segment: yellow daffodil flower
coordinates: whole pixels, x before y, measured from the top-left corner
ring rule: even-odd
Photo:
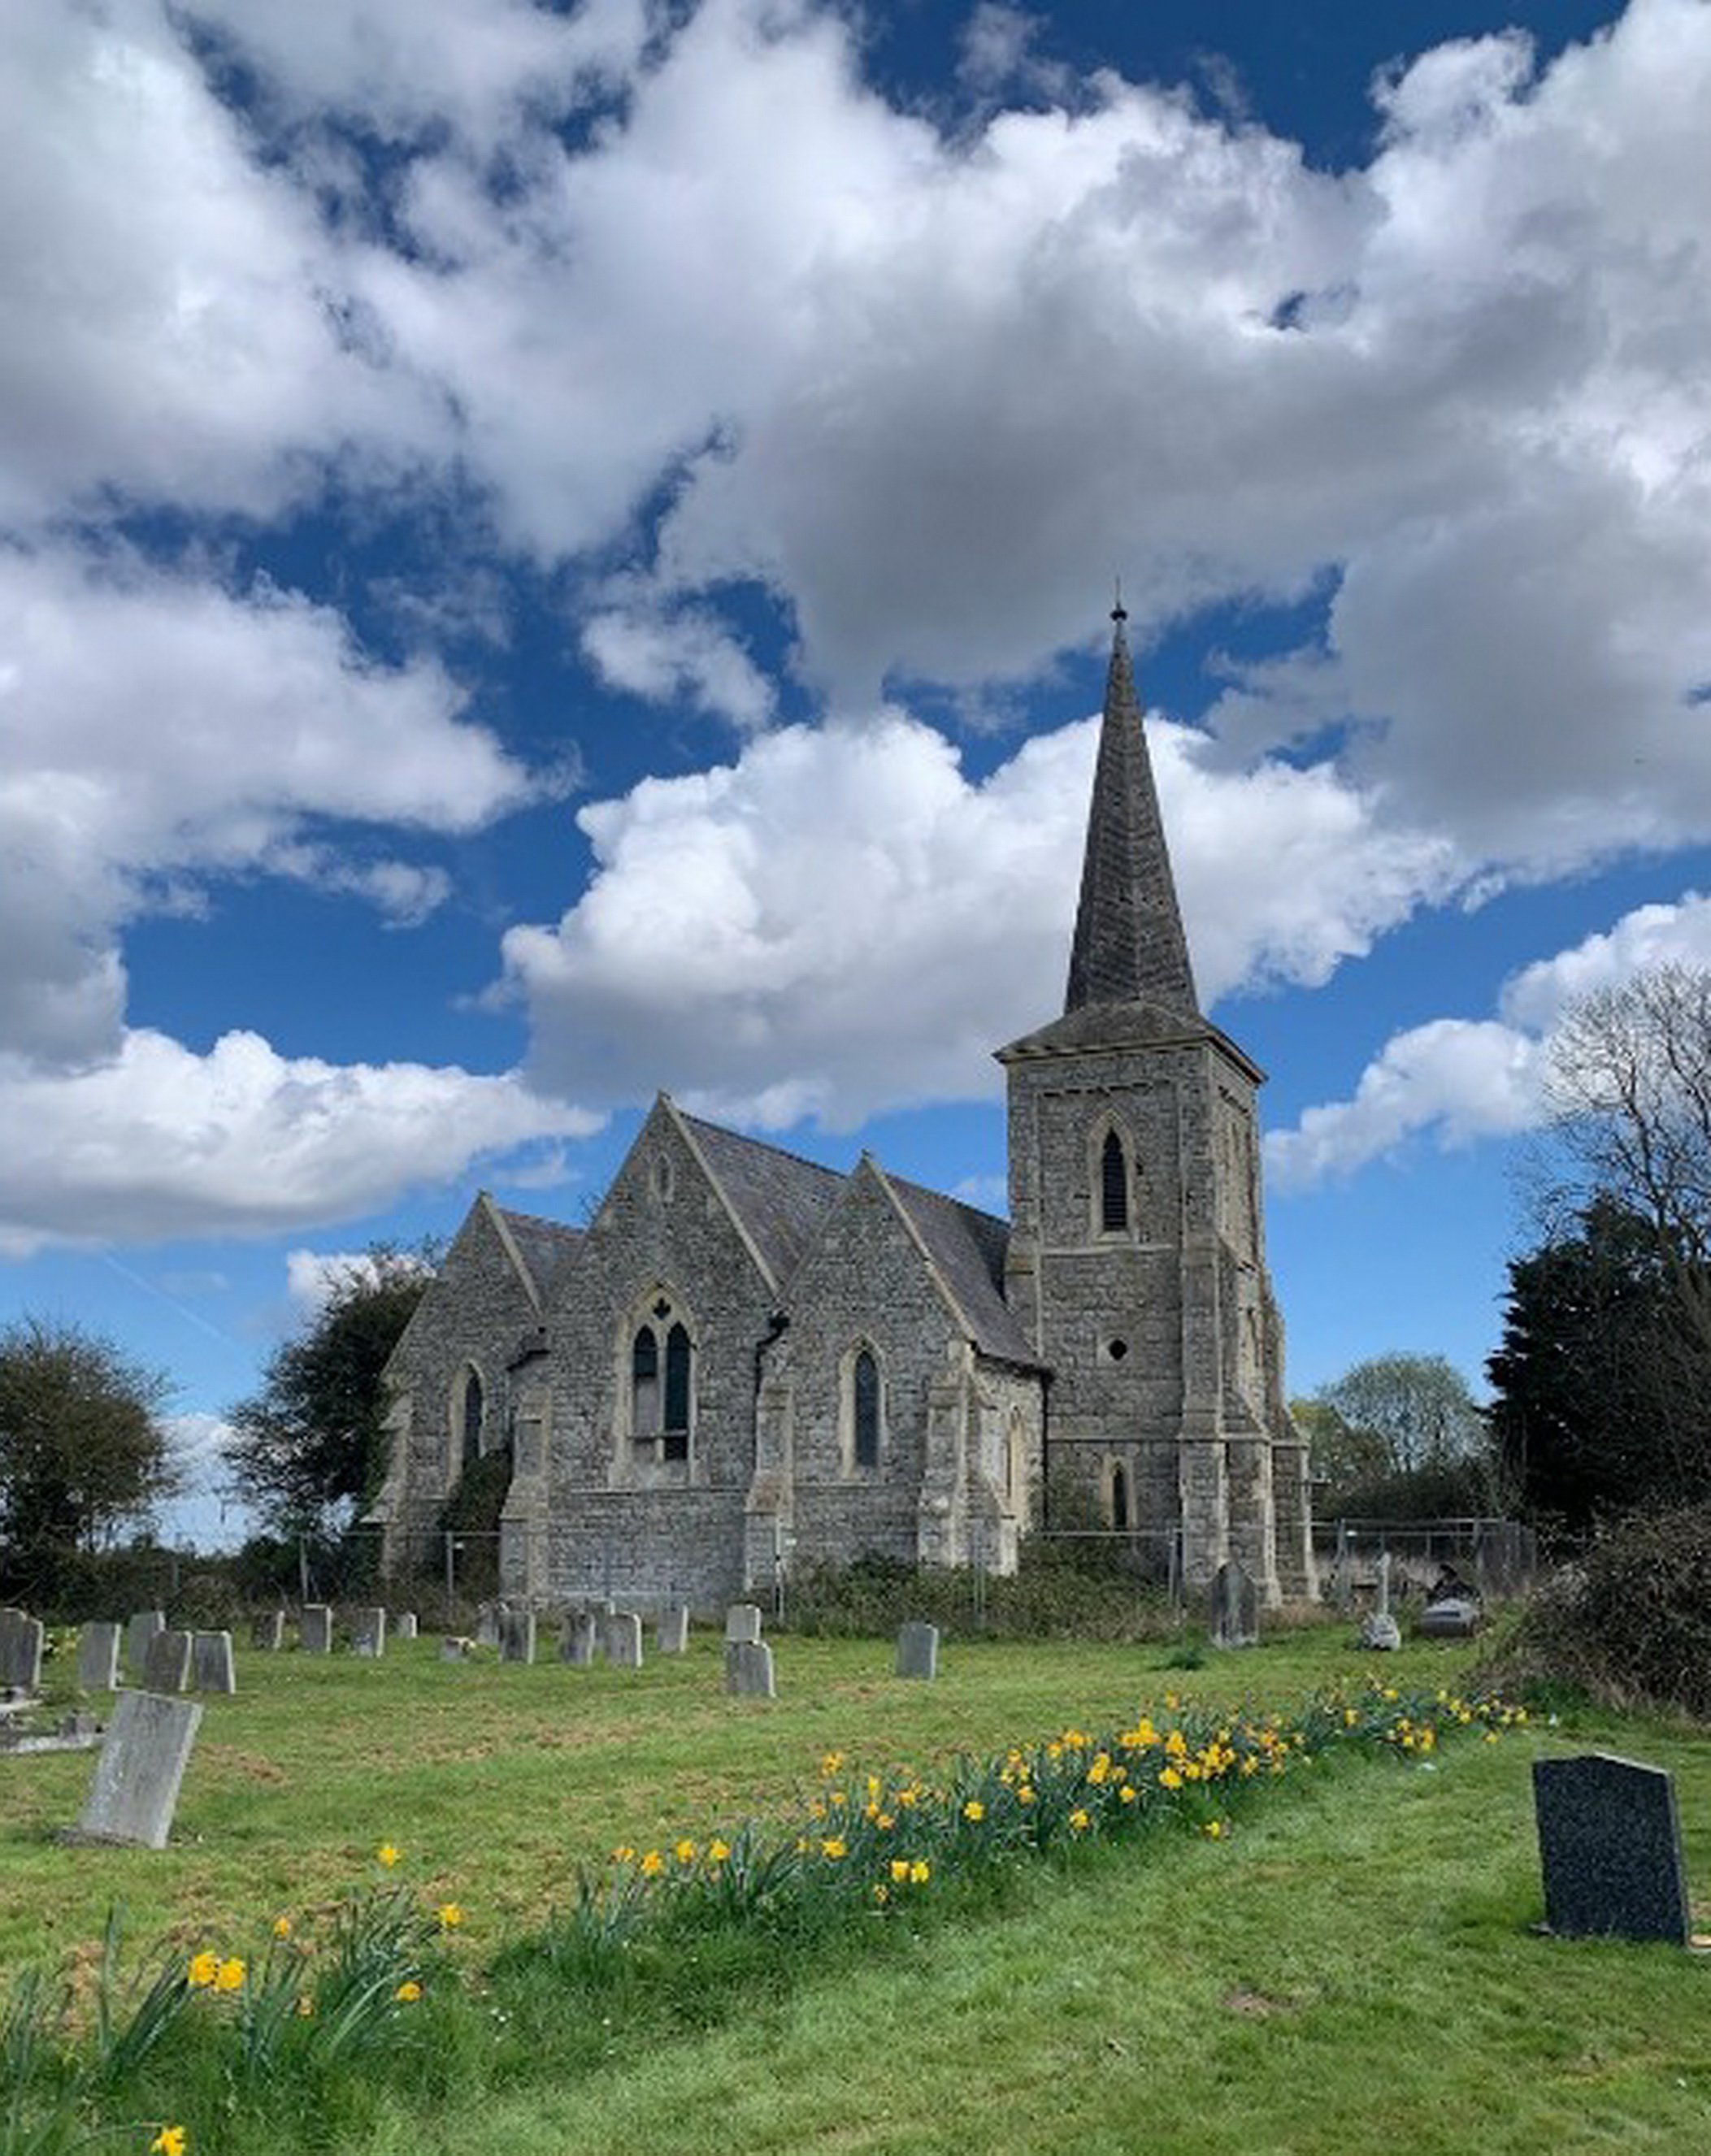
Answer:
[[[184,2156],[187,2147],[187,2133],[184,2128],[176,2125],[164,2125],[150,2145],[151,2156]]]
[[[394,1999],[400,2003],[411,2004],[419,2001],[423,1994],[422,1984],[413,1979],[407,1979],[398,1986],[394,1994]]]
[[[455,1902],[449,1902],[439,1906],[437,1913],[442,1928],[449,1930],[457,1928],[463,1922],[463,1912],[460,1905]]]
[[[244,1980],[245,1964],[242,1958],[234,1957],[220,1962],[214,1979],[214,1988],[222,1992],[231,1992],[240,1989]]]
[[[193,1957],[188,1964],[187,1973],[188,1981],[193,1987],[201,1988],[214,1984],[219,1969],[219,1958],[211,1952],[203,1951]]]
[[[292,1923],[289,1917],[282,1915],[275,1918],[272,1927],[273,1937],[281,1940],[289,1940],[292,1935]]]
[[[388,1843],[380,1845],[376,1853],[378,1861],[384,1867],[389,1869],[394,1866],[399,1860],[402,1852],[395,1846]]]

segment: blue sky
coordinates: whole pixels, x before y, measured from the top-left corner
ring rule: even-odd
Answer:
[[[1112,579],[1121,576],[1202,994],[1266,1068],[1270,1245],[1297,1391],[1390,1347],[1446,1353],[1475,1379],[1496,1336],[1505,1259],[1529,1234],[1513,1167],[1539,1122],[1539,1078],[1565,998],[1663,957],[1711,963],[1711,7],[1698,0],[1550,6],[892,5],[427,0],[50,0],[8,23],[0,161],[0,1309],[79,1318],[169,1373],[205,1486],[216,1478],[221,1418],[342,1255],[453,1229],[475,1191],[573,1219],[597,1197],[654,1090],[840,1163],[868,1145],[897,1170],[1001,1206],[1004,1129],[989,1050],[1060,1009]]]

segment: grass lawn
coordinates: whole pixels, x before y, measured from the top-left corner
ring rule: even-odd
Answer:
[[[1281,1789],[1222,1843],[1167,1839],[1139,1859],[1102,1854],[1023,1877],[1001,1912],[911,1934],[889,1922],[885,1950],[830,1965],[780,1998],[706,1995],[700,2030],[632,2043],[614,2026],[594,2071],[549,2078],[518,2057],[424,2112],[401,2096],[333,2146],[364,2156],[394,2150],[735,2152],[1129,2149],[1501,2151],[1711,2145],[1711,1969],[1678,1951],[1552,1943],[1529,1931],[1540,1908],[1528,1767],[1539,1749],[1615,1748],[1675,1769],[1691,1879],[1711,1881],[1711,1746],[1695,1731],[1590,1717],[1448,1747],[1429,1764],[1347,1762]],[[402,1848],[401,1876],[468,1912],[458,1951],[473,1964],[567,1899],[576,1861],[761,1815],[794,1815],[828,1748],[865,1766],[932,1767],[948,1755],[1121,1722],[1165,1696],[1286,1707],[1319,1685],[1369,1669],[1341,1632],[1310,1632],[1179,1671],[1155,1647],[948,1646],[936,1686],[900,1683],[886,1644],[780,1640],[778,1702],[726,1701],[714,1640],[633,1673],[441,1664],[432,1642],[391,1650],[382,1662],[242,1655],[237,1698],[210,1701],[167,1853],[60,1849],[47,1837],[79,1812],[90,1755],[0,1759],[0,1968],[92,1952],[110,1903],[123,1904],[132,1938],[244,1951],[279,1912],[300,1915],[373,1874],[380,1841]],[[1457,1682],[1467,1650],[1414,1646],[1383,1663],[1390,1682]]]

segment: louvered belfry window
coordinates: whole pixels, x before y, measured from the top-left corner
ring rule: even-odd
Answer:
[[[1104,1232],[1124,1232],[1129,1224],[1128,1161],[1122,1141],[1115,1132],[1107,1132],[1101,1152],[1101,1227]]]

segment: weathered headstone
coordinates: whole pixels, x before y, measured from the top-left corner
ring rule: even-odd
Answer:
[[[387,1634],[387,1612],[383,1607],[370,1606],[357,1609],[352,1613],[350,1625],[352,1651],[359,1656],[377,1658],[384,1654]]]
[[[165,1614],[157,1609],[136,1613],[129,1620],[126,1627],[125,1653],[126,1667],[134,1681],[141,1682],[144,1676],[148,1643],[154,1635],[165,1629]]]
[[[592,1665],[600,1649],[599,1620],[592,1609],[580,1609],[568,1612],[563,1620],[560,1640],[560,1660],[573,1666],[586,1667]]]
[[[1480,1623],[1480,1609],[1477,1602],[1457,1597],[1445,1597],[1428,1604],[1416,1620],[1416,1630],[1423,1637],[1445,1639],[1469,1639],[1475,1635]]]
[[[447,1635],[442,1638],[440,1647],[440,1660],[447,1661],[463,1661],[470,1659],[475,1650],[475,1643],[472,1639],[459,1635]]]
[[[501,1661],[532,1665],[536,1656],[537,1622],[534,1611],[505,1609],[499,1613],[498,1645]]]
[[[0,1687],[33,1692],[39,1687],[45,1631],[42,1623],[21,1611],[9,1609],[0,1616]]]
[[[501,1641],[502,1612],[498,1604],[490,1603],[479,1605],[475,1637],[479,1645],[497,1647]]]
[[[1211,1644],[1218,1649],[1236,1649],[1257,1645],[1259,1639],[1259,1604],[1256,1587],[1239,1562],[1229,1559],[1218,1567],[1209,1591],[1208,1623]]]
[[[628,1612],[614,1612],[604,1620],[604,1647],[609,1660],[615,1668],[641,1669],[644,1660],[642,1620],[639,1614]]]
[[[162,1697],[149,1692],[127,1690],[120,1691],[77,1834],[83,1838],[163,1848],[167,1843],[184,1772],[203,1712],[200,1703]]]
[[[1533,1771],[1547,1925],[1556,1934],[1687,1943],[1689,1915],[1672,1780],[1667,1771],[1611,1755],[1591,1754],[1570,1758],[1535,1761]]]
[[[232,1638],[229,1630],[198,1631],[193,1637],[192,1683],[196,1691],[229,1694],[236,1692],[235,1670]]]
[[[156,1694],[177,1693],[186,1690],[189,1676],[193,1648],[192,1635],[187,1630],[168,1628],[155,1634],[149,1640],[145,1660],[145,1690]]]
[[[116,1688],[122,1628],[116,1623],[94,1622],[83,1626],[79,1640],[77,1680],[80,1688],[87,1691],[109,1691]]]
[[[725,1689],[729,1695],[775,1697],[773,1649],[763,1641],[727,1641],[725,1650]]]
[[[901,1678],[936,1680],[940,1634],[938,1627],[929,1623],[912,1621],[900,1626],[897,1644],[896,1674]]]
[[[265,1651],[276,1652],[283,1647],[286,1614],[281,1609],[259,1614],[251,1620],[251,1646]]]
[[[763,1616],[759,1606],[751,1603],[732,1605],[727,1609],[724,1635],[727,1644],[757,1644],[761,1640]]]
[[[690,1614],[686,1604],[671,1604],[660,1610],[656,1626],[656,1647],[660,1654],[680,1654],[686,1651]]]
[[[395,1618],[393,1628],[397,1640],[401,1642],[415,1640],[419,1635],[419,1625],[417,1614],[414,1612],[402,1612]]]
[[[299,1648],[306,1653],[326,1654],[331,1651],[333,1635],[333,1612],[329,1605],[305,1603],[301,1608],[299,1622]]]
[[[1388,1551],[1381,1552],[1377,1563],[1377,1599],[1374,1608],[1363,1620],[1359,1635],[1359,1645],[1368,1651],[1390,1651],[1400,1649],[1402,1642],[1399,1626],[1390,1609],[1391,1558]]]

